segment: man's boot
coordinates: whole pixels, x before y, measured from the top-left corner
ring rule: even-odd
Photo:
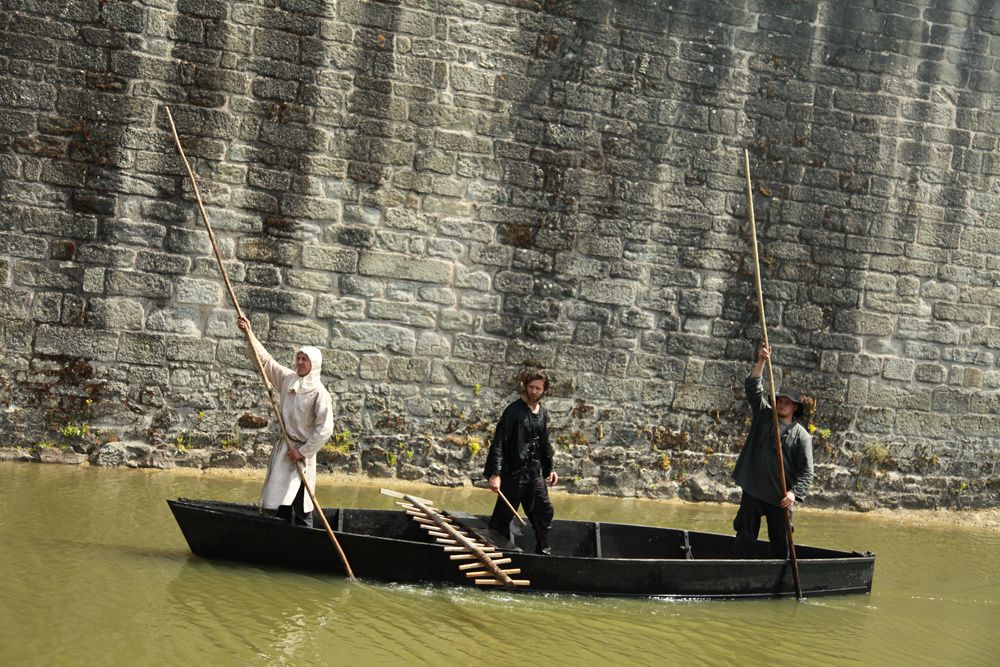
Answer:
[[[551,555],[551,548],[549,540],[549,531],[545,530],[546,531],[536,531],[536,554],[543,555]]]

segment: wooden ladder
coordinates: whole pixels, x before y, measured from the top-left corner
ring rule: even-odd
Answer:
[[[530,585],[530,581],[525,579],[512,579],[510,575],[518,575],[522,571],[518,568],[503,569],[499,566],[511,563],[511,558],[505,557],[503,553],[495,551],[493,545],[485,544],[472,538],[464,531],[456,527],[451,519],[433,507],[433,501],[381,488],[381,494],[398,499],[396,504],[402,507],[411,518],[443,547],[445,552],[457,552],[450,555],[450,560],[461,561],[476,561],[457,565],[458,569],[465,573],[466,578],[472,578],[475,584],[481,586],[502,586],[507,588],[526,587]]]

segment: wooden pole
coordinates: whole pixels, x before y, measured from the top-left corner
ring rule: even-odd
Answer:
[[[760,270],[751,181],[748,150],[744,148],[744,161],[747,189],[748,215],[750,222],[758,306],[763,345],[770,349],[768,339]],[[767,368],[774,440],[779,467],[782,497],[788,496],[781,445],[780,427],[777,412],[773,370],[770,357],[767,358]],[[797,599],[803,599],[793,537],[790,510],[784,509],[786,536]]]
[[[510,510],[522,526],[526,526],[526,522],[524,520],[519,514],[501,491],[498,488],[496,492],[500,498],[503,502]]]
[[[196,179],[185,154],[169,106],[164,106],[177,149],[189,177],[200,213],[209,236],[210,241],[229,295],[238,317],[245,319],[229,278],[225,265],[201,198]],[[314,491],[309,484],[301,461],[295,461],[296,470],[301,481],[320,517],[326,531],[342,561],[347,575],[351,579],[355,578],[352,569],[344,552],[324,513],[316,498]],[[268,379],[261,360],[250,338],[250,332],[244,332],[248,343],[253,351],[253,357],[266,389],[283,440],[288,450],[295,448],[287,432],[281,414],[280,406],[273,387]]]

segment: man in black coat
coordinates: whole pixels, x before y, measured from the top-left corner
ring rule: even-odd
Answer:
[[[522,396],[506,407],[497,425],[484,470],[490,489],[503,494],[515,509],[522,503],[534,530],[536,541],[536,553],[547,555],[551,553],[549,537],[554,511],[546,488],[558,482],[558,475],[553,469],[553,457],[548,434],[548,412],[539,401],[549,387],[549,376],[541,370],[528,369],[519,374],[518,381]],[[488,526],[493,530],[510,539],[510,523],[514,516],[499,496]]]
[[[789,555],[785,524],[785,510],[792,511],[795,503],[804,499],[814,476],[813,465],[812,439],[808,432],[796,419],[802,416],[802,400],[798,390],[783,387],[776,395],[776,410],[781,438],[786,492],[783,496],[777,451],[774,442],[774,432],[771,408],[764,393],[762,373],[771,353],[770,348],[761,345],[756,362],[745,382],[745,393],[753,414],[750,429],[734,469],[733,478],[743,490],[740,506],[734,522],[735,531],[734,556],[738,558],[753,558],[762,518],[766,518],[771,558],[787,559]]]

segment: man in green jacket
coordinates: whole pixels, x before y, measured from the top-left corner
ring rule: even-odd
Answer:
[[[738,558],[759,557],[756,548],[762,516],[766,518],[771,558],[788,559],[789,553],[785,527],[785,510],[792,511],[795,503],[804,499],[814,476],[813,465],[812,439],[808,432],[796,419],[801,418],[803,409],[801,396],[796,389],[782,388],[776,395],[776,407],[782,444],[786,492],[783,496],[770,406],[765,395],[762,374],[771,353],[770,348],[762,345],[758,351],[757,360],[745,382],[745,393],[753,414],[750,429],[734,470],[733,478],[743,490],[739,510],[734,521],[735,532],[734,556]]]

